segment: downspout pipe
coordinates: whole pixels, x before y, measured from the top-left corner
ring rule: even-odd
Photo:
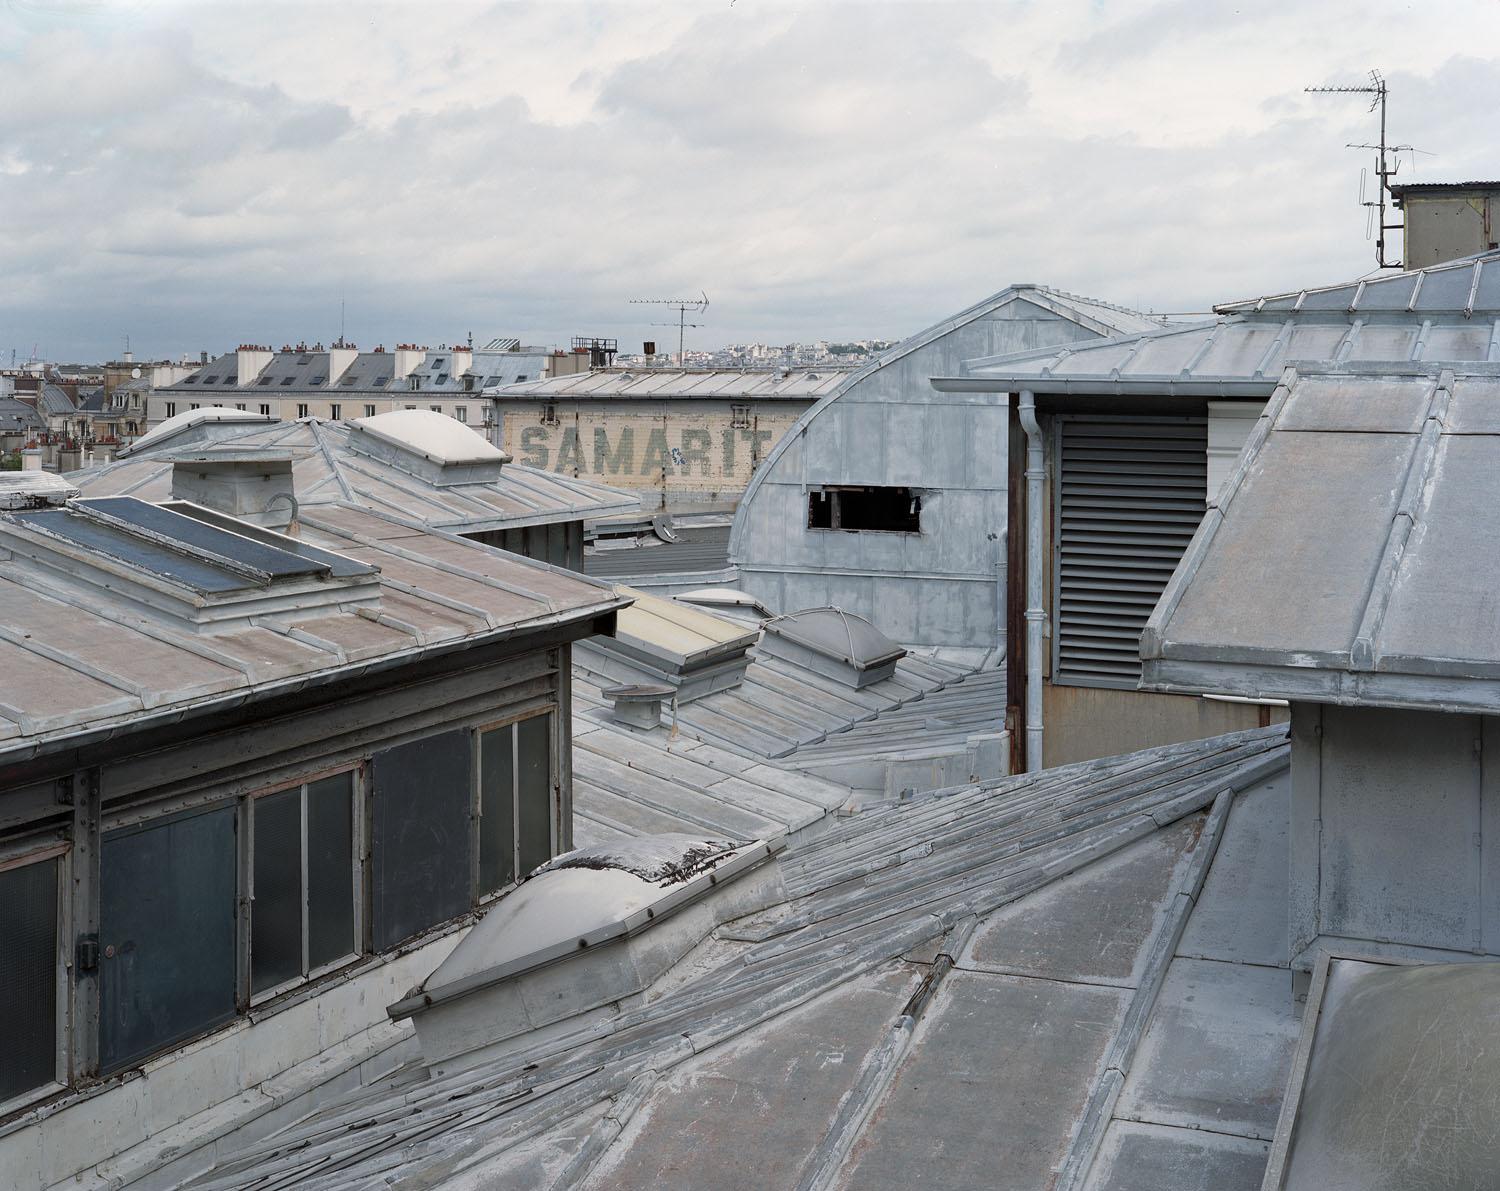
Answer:
[[[1025,761],[1027,773],[1043,769],[1043,644],[1047,616],[1044,605],[1043,486],[1045,475],[1042,433],[1036,417],[1034,392],[1022,389],[1018,397],[1018,417],[1027,439],[1026,469],[1026,529],[1025,552],[1026,565],[1025,720]]]

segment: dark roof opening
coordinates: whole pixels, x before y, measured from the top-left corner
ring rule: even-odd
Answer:
[[[809,493],[808,514],[808,527],[815,529],[834,529],[883,532],[920,533],[921,494],[908,487],[830,487]]]

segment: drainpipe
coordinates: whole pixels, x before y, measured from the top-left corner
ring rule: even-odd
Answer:
[[[1043,641],[1046,619],[1043,590],[1043,485],[1045,474],[1041,429],[1036,419],[1034,393],[1024,390],[1019,393],[1018,416],[1027,438],[1026,477],[1026,628],[1025,659],[1026,687],[1025,710],[1025,761],[1028,773],[1043,768]]]

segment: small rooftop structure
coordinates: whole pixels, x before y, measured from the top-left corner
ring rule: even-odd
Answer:
[[[388,1011],[393,1019],[412,1018],[426,1060],[439,1076],[490,1057],[509,1039],[572,1019],[639,994],[715,927],[780,900],[786,893],[773,859],[785,841],[740,842],[673,833],[577,849],[549,861],[498,902],[426,980]]]
[[[590,643],[586,648],[594,655],[597,672],[623,681],[641,681],[664,684],[672,689],[678,702],[685,703],[714,691],[739,685],[748,662],[747,652],[756,642],[758,631],[680,603],[622,586],[616,589],[634,601],[617,620],[615,637]]]
[[[429,410],[396,410],[353,421],[348,438],[349,449],[386,462],[441,487],[498,480],[503,465],[511,461],[511,456],[494,446],[476,431],[448,416]]]
[[[350,500],[380,512],[418,520],[427,527],[462,533],[486,533],[632,512],[640,507],[637,497],[595,482],[507,463],[503,453],[485,456],[482,462],[437,462],[422,448],[435,446],[419,431],[412,443],[405,440],[406,421],[383,423],[380,439],[348,423],[309,419],[289,421],[217,408],[177,416],[214,415],[209,419],[180,423],[173,434],[159,438],[165,424],[140,440],[118,461],[72,474],[69,479],[87,495],[126,493],[157,500],[170,497],[173,469],[179,462],[258,453],[291,456],[298,503],[305,507]],[[421,413],[420,427],[431,417],[470,437],[460,441],[476,457],[481,451],[469,440],[480,437],[452,419],[427,411],[398,411],[390,416]],[[365,439],[361,450],[355,435]]]
[[[768,655],[797,661],[811,669],[858,689],[891,677],[897,662],[908,652],[887,637],[865,618],[836,607],[822,607],[787,613],[765,622],[762,648]]]
[[[184,411],[166,419],[117,453],[120,457],[147,452],[168,444],[179,445],[189,442],[201,442],[215,436],[215,428],[223,427],[228,434],[248,424],[263,426],[277,422],[274,417],[221,406],[205,406],[198,409]]]
[[[1194,690],[1379,706],[1492,711],[1500,702],[1500,563],[1490,513],[1500,472],[1500,375],[1413,367],[1309,374],[1287,369],[1223,491],[1215,498],[1142,637],[1143,687],[1167,691]],[[1307,510],[1307,516],[1287,517],[1288,507]]]
[[[44,471],[20,471],[16,472],[0,472],[0,510],[8,511],[61,505],[80,494],[75,486],[58,474]]]

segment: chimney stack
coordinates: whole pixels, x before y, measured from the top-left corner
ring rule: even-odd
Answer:
[[[399,380],[405,379],[413,370],[417,368],[426,357],[427,349],[413,344],[398,344],[394,352],[394,379]]]
[[[258,376],[271,362],[273,355],[269,347],[250,344],[240,344],[237,350],[237,364],[236,379],[237,387],[244,388],[253,385]]]

